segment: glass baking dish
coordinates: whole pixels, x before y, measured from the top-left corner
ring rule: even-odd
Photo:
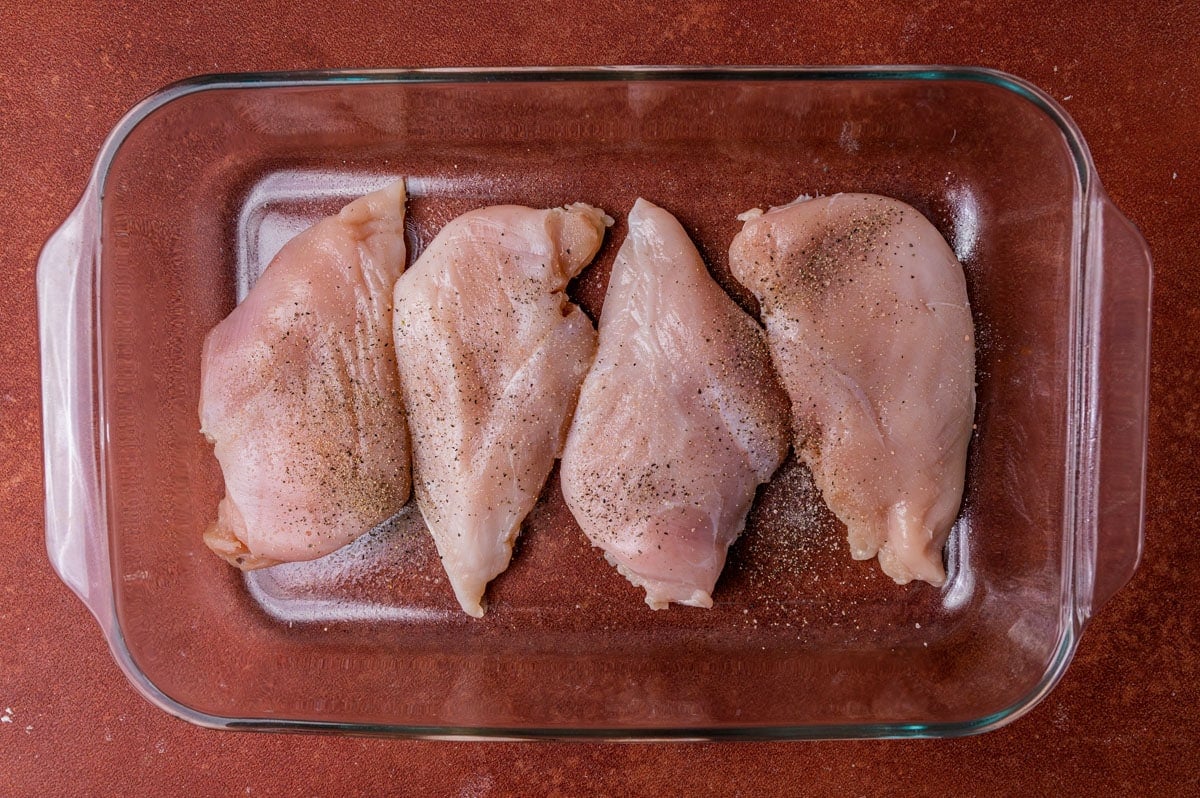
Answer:
[[[990,70],[934,67],[792,68],[417,70],[207,76],[169,86],[131,110],[107,139],[80,204],[45,246],[38,269],[46,466],[46,537],[51,563],[97,618],[117,661],[141,694],[170,713],[210,727],[347,731],[429,736],[668,738],[945,737],[997,728],[1031,708],[1063,675],[1087,620],[1135,570],[1142,546],[1151,265],[1143,239],[1106,197],[1077,126],[1048,96],[1022,80]],[[978,334],[978,409],[963,510],[948,547],[949,578],[944,588],[893,585],[872,562],[855,562],[802,466],[790,459],[760,497],[708,609],[651,610],[585,539],[563,504],[555,472],[524,529],[512,567],[489,589],[490,611],[481,621],[459,613],[417,512],[410,509],[327,560],[241,574],[207,551],[201,539],[222,492],[221,475],[197,421],[200,346],[205,333],[230,311],[283,242],[319,217],[399,175],[408,178],[410,260],[447,220],[472,207],[505,202],[544,207],[586,200],[617,218],[597,261],[570,289],[594,319],[629,208],[642,195],[678,215],[721,283],[752,313],[754,300],[729,277],[726,254],[740,212],[810,194],[865,190],[899,197],[929,215],[964,263]]]

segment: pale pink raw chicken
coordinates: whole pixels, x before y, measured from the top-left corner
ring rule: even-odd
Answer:
[[[599,325],[600,343],[596,361],[586,379],[563,455],[561,479],[564,498],[587,536],[632,584],[646,588],[646,603],[657,610],[673,603],[710,608],[712,592],[725,563],[728,547],[742,531],[758,485],[770,479],[789,449],[788,400],[773,374],[762,330],[715,283],[686,232],[671,214],[640,198],[629,215],[629,231],[614,264]]]
[[[445,226],[395,287],[395,338],[404,395],[413,436],[414,492],[462,610],[475,617],[484,615],[483,595],[488,582],[507,568],[522,522],[533,507],[561,449],[581,383],[594,355],[597,337],[591,321],[564,293],[569,281],[587,265],[600,247],[608,217],[584,203],[545,211],[513,206],[489,207],[462,215]]]
[[[391,331],[392,289],[405,264],[403,180],[359,199],[295,237],[274,258],[242,303],[208,334],[203,349],[199,411],[202,431],[213,443],[224,476],[226,495],[218,507],[218,519],[203,536],[212,550],[243,570],[318,558],[347,544],[400,510],[410,496],[410,455]]]
[[[878,556],[881,569],[901,585],[917,578],[938,586],[946,580],[941,552],[960,508],[975,402],[974,334],[963,269],[944,239],[924,216],[899,200],[869,194],[840,194],[742,215],[746,223],[731,245],[730,266],[736,278],[759,297],[774,362],[791,399],[797,451],[811,470],[828,506],[846,524],[851,555],[857,560]]]

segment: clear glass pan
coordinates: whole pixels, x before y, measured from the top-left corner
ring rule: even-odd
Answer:
[[[142,694],[169,712],[205,726],[448,736],[659,738],[954,736],[995,728],[1029,710],[1063,675],[1086,621],[1134,572],[1142,546],[1151,268],[1144,241],[1103,193],[1085,143],[1064,111],[1034,86],[995,71],[938,67],[788,68],[633,68],[347,72],[208,76],[170,86],[135,107],[108,137],[79,206],[44,247],[38,271],[43,378],[48,550],[57,572],[95,614],[119,664]],[[200,539],[222,493],[219,469],[197,427],[199,352],[204,333],[227,314],[287,236],[395,175],[409,178],[412,256],[448,219],[473,206],[512,202],[542,207],[586,200],[618,218],[597,261],[571,289],[594,318],[630,206],[640,194],[674,212],[693,235],[719,281],[751,312],[754,301],[729,278],[725,254],[742,211],[810,194],[865,190],[899,197],[928,214],[963,260],[979,334],[979,403],[963,513],[951,540],[947,586],[895,586],[871,563],[853,562],[803,468],[791,461],[764,491],[715,594],[714,609],[651,612],[583,537],[563,504],[554,475],[528,521],[512,567],[491,586],[487,618],[475,621],[458,612],[417,514],[410,510],[327,560],[241,575],[207,552]]]

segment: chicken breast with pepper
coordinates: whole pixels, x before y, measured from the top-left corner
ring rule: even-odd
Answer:
[[[223,472],[226,494],[204,539],[212,550],[243,570],[318,558],[347,544],[400,510],[410,496],[410,454],[391,330],[393,285],[405,266],[403,180],[356,200],[294,238],[282,248],[244,299],[207,337],[203,347],[199,412],[202,431],[212,442]]]
[[[746,223],[730,248],[730,266],[736,278],[759,298],[772,357],[791,400],[795,444],[829,507],[847,527],[850,552],[855,559],[878,557],[881,569],[900,584],[919,579],[938,586],[946,579],[941,552],[960,508],[975,404],[974,332],[963,268],[936,228],[918,211],[899,200],[871,194],[838,194],[742,215]]]
[[[394,331],[405,401],[413,434],[414,491],[462,610],[478,618],[484,614],[483,594],[488,583],[507,568],[522,522],[533,507],[560,452],[581,384],[595,354],[596,334],[590,319],[566,296],[567,283],[589,263],[600,247],[608,218],[595,207],[579,204],[544,210],[513,206],[488,207],[464,214],[445,226],[396,286]]]
[[[674,603],[708,608],[730,545],[742,531],[758,485],[768,480],[783,460],[789,447],[788,400],[773,373],[761,328],[735,304],[710,275],[698,251],[679,222],[665,210],[639,198],[629,216],[629,232],[614,265],[599,325],[599,353],[584,386],[563,456],[561,479],[565,500],[589,539],[630,582],[645,589],[647,604],[658,610]]]

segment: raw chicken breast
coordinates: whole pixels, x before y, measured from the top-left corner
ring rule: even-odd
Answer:
[[[839,194],[743,215],[747,223],[731,244],[730,264],[735,277],[759,297],[773,359],[791,399],[796,446],[832,511],[847,525],[851,554],[856,560],[878,556],[881,569],[901,585],[917,578],[938,586],[946,580],[941,553],[960,506],[975,403],[973,327],[962,266],[933,225],[912,207],[891,198],[864,194]]]
[[[728,547],[742,531],[758,485],[768,480],[787,454],[789,439],[787,398],[773,374],[762,330],[714,282],[689,237],[673,215],[639,198],[629,216],[629,231],[614,264],[599,326],[600,342],[596,362],[586,379],[564,452],[561,473],[563,496],[586,535],[631,583],[645,588],[647,605],[660,610],[671,602],[710,608],[712,590],[723,568]]]
[[[318,558],[347,544],[400,510],[410,495],[410,456],[391,332],[391,291],[404,266],[404,182],[399,182],[361,198],[295,237],[280,250],[242,303],[208,334],[203,350],[199,412],[202,432],[212,441],[224,475],[226,494],[204,539],[212,550],[243,570]]]
[[[511,206],[491,207],[467,213],[448,223],[395,287],[395,341],[400,364],[402,386],[413,434],[414,487],[417,500],[462,610],[478,618],[484,614],[483,594],[488,582],[507,568],[522,521],[533,507],[561,449],[581,383],[594,355],[597,336],[589,318],[566,297],[565,288],[599,250],[608,218],[600,211],[582,203],[560,209],[540,210]]]

